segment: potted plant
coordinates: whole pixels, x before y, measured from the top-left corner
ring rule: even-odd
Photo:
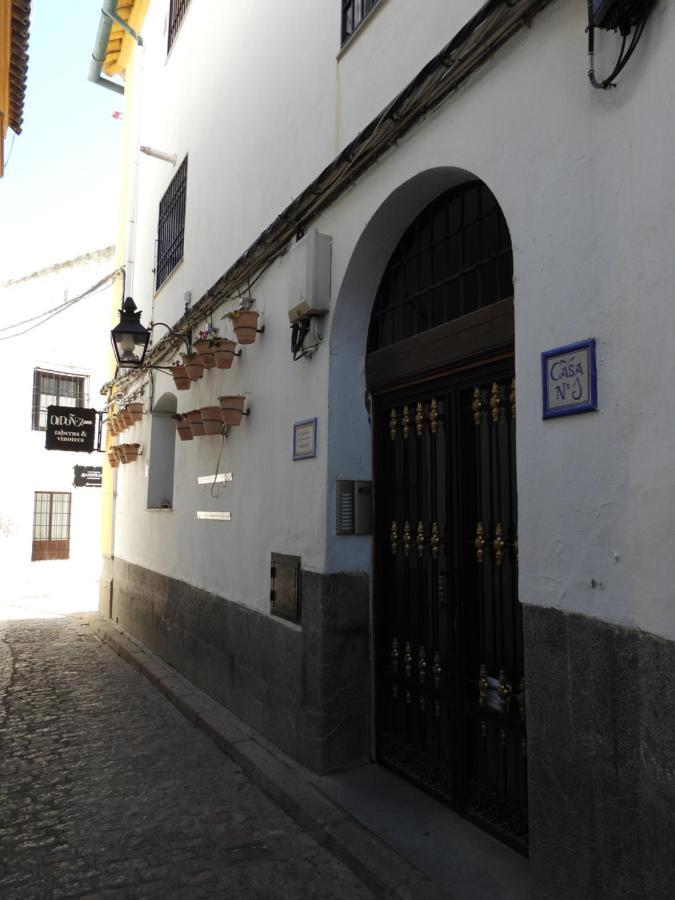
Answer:
[[[194,437],[203,436],[205,431],[201,416],[201,411],[199,409],[187,412],[187,418],[191,428]]]
[[[220,369],[229,369],[232,365],[236,349],[236,342],[232,340],[224,338],[220,338],[215,340],[213,345],[216,367]]]
[[[251,309],[236,309],[227,313],[226,317],[232,321],[234,332],[238,342],[243,345],[255,342],[258,331],[258,324],[259,312]]]
[[[196,352],[192,352],[190,353],[182,353],[181,355],[188,377],[192,382],[202,378],[204,369],[203,364],[200,362]]]
[[[177,390],[189,390],[191,382],[185,367],[181,360],[176,360],[171,367],[171,374],[173,378],[175,386]]]
[[[125,463],[131,463],[136,461],[139,455],[140,451],[140,443],[132,443],[123,445],[125,449]]]
[[[132,422],[136,422],[141,421],[143,412],[143,402],[134,402],[127,405],[127,409],[129,410],[131,416]]]
[[[176,426],[179,439],[183,441],[192,440],[193,436],[192,428],[189,422],[186,414],[180,414],[176,416]]]
[[[118,444],[117,446],[113,448],[114,453],[119,463],[126,464],[126,445],[122,444]]]
[[[131,411],[127,406],[121,413],[121,420],[123,425],[123,429],[125,429],[133,424],[133,419]]]
[[[221,411],[219,406],[202,407],[200,411],[205,435],[221,434],[223,422],[221,418]]]
[[[242,395],[228,395],[219,397],[220,413],[223,424],[231,426],[236,426],[240,424],[243,413],[243,409],[246,398]]]
[[[216,364],[215,356],[213,347],[216,331],[211,325],[207,330],[200,330],[198,333],[198,339],[193,345],[198,357],[204,368],[213,368]]]
[[[115,452],[115,448],[110,448],[107,452],[107,456],[108,462],[111,468],[115,468],[119,467],[119,460]]]

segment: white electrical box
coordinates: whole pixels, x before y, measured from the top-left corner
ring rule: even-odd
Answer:
[[[319,234],[315,229],[308,233],[293,246],[290,253],[289,319],[291,323],[305,317],[322,315],[328,312],[330,297],[332,238],[327,235]]]

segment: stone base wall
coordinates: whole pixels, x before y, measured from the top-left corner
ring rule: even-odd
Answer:
[[[526,657],[532,896],[540,900],[612,900],[644,898],[658,900],[672,897],[675,883],[675,666],[675,643],[645,633],[614,626],[591,618],[550,609],[524,607]]]
[[[317,772],[324,773],[361,764],[369,758],[368,576],[348,574],[324,575],[302,572],[302,626],[293,625],[117,558],[112,565],[112,618],[203,690],[222,703],[297,760]],[[106,604],[107,590],[102,582],[101,613],[110,615]]]

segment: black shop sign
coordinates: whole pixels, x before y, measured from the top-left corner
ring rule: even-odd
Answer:
[[[47,406],[47,415],[46,439],[45,446],[47,450],[62,450],[72,452],[86,452],[90,453],[94,450],[96,427],[96,410],[83,408],[59,406]]]
[[[74,468],[74,476],[73,485],[76,487],[101,487],[102,483],[102,467],[90,466],[82,466],[76,465]]]

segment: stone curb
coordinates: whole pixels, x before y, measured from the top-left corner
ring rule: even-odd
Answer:
[[[140,642],[132,638],[118,626],[96,614],[90,614],[83,617],[96,636],[156,686],[182,713],[211,739],[215,745],[241,767],[244,772],[310,835],[346,865],[379,897],[406,900],[441,900],[450,896],[383,841],[362,825],[312,783],[310,772],[291,759],[225,708],[193,685],[172,667],[160,659]]]

